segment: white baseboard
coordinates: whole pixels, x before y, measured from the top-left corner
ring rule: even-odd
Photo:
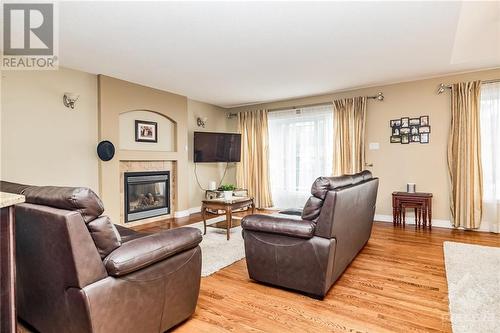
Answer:
[[[452,225],[450,220],[432,219],[432,226],[435,227],[454,229]],[[392,223],[393,221],[393,216],[391,215],[376,214],[374,217],[374,221],[384,222],[388,222]],[[413,216],[410,216],[406,218],[406,224],[412,225],[416,224]],[[489,230],[484,226],[482,226],[478,229],[472,231],[489,232]],[[463,230],[463,228],[458,228],[459,230]]]
[[[189,210],[184,210],[180,211],[175,211],[174,214],[174,218],[178,218],[187,217],[190,215]]]
[[[201,206],[196,207],[192,207],[186,210],[178,211],[174,212],[174,218],[178,218],[187,217],[193,214],[201,212]],[[435,227],[454,229],[454,228],[449,220],[436,219],[432,219],[432,226]],[[374,221],[383,222],[388,222],[393,223],[393,216],[391,215],[376,214],[374,217]],[[410,215],[406,220],[406,224],[413,225],[415,224],[414,217]],[[489,232],[489,231],[485,226],[481,226],[480,228],[472,231]]]
[[[201,206],[196,206],[198,207],[193,207],[189,208],[189,213],[190,215],[193,214],[201,212]]]
[[[201,211],[201,206],[197,207],[194,207],[184,210],[174,212],[174,218],[178,218],[187,217],[191,215],[197,213]]]

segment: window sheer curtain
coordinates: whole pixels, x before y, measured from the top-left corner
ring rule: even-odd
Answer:
[[[500,233],[500,83],[494,83],[490,84],[483,84],[481,88],[480,118],[481,134],[481,151],[483,174],[483,223],[486,223],[490,232]]]
[[[298,110],[294,109],[268,112],[270,177],[271,191],[275,208],[302,208],[309,197],[312,183],[318,176],[331,176],[332,172],[333,150],[333,113],[331,105],[302,108]]]

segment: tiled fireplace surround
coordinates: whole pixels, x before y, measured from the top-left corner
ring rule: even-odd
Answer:
[[[176,169],[177,169],[175,161],[120,161],[119,169],[120,169],[120,211],[120,223],[125,224],[125,202],[124,198],[125,194],[124,175],[125,172],[136,172],[159,171],[170,171],[170,208],[175,207],[176,199],[176,188],[177,184]],[[157,221],[173,217],[173,209],[171,209],[171,213],[167,215],[164,215],[148,218],[126,223],[126,227],[140,225]]]

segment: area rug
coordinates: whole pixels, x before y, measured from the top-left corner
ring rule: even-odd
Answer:
[[[448,286],[448,294],[452,328],[454,333],[486,332],[500,332],[500,248],[452,242],[444,242],[444,250],[445,264]]]
[[[207,227],[207,234],[203,235],[203,239],[200,245],[202,252],[202,269],[201,276],[204,277],[208,276],[224,268],[245,257],[244,245],[241,226],[230,228],[230,239],[228,242],[226,235],[226,229],[211,227]],[[225,220],[225,216],[220,216],[207,220],[207,226]],[[197,228],[203,232],[203,222],[188,225],[187,227],[193,227]],[[233,219],[240,219],[238,218],[233,216]]]

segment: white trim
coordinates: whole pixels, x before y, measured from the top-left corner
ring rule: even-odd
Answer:
[[[193,207],[189,208],[189,214],[192,215],[190,214],[195,214],[201,212],[201,206],[196,206],[198,207]]]
[[[174,214],[174,218],[178,218],[187,217],[191,215],[192,214],[199,213],[201,210],[201,206],[197,206],[199,207],[192,207],[185,210],[177,211]]]
[[[188,208],[188,210],[176,211],[174,213],[174,218],[178,218],[187,217],[190,215],[189,210]]]
[[[452,225],[450,220],[432,219],[432,226],[435,227],[446,228],[451,229],[455,229]],[[393,221],[393,216],[389,215],[377,214],[374,217],[374,221],[383,222],[388,222],[392,223]],[[415,224],[414,218],[413,216],[409,216],[406,220],[406,224],[413,225]],[[471,230],[474,231],[485,232],[489,232],[489,230],[483,224],[479,229]],[[463,228],[458,228],[458,230],[463,230]]]

